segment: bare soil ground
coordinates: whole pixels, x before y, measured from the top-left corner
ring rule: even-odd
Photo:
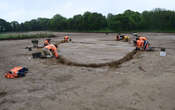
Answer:
[[[89,38],[84,38],[79,40],[75,39],[73,40],[77,40],[69,43],[63,43],[59,45],[59,49],[61,54],[67,59],[68,59],[72,62],[76,62],[80,64],[102,64],[119,60],[120,59],[127,55],[128,53],[133,51],[135,48],[132,44],[124,42],[116,42],[115,40],[111,39],[112,40],[101,38],[93,38],[95,39]],[[81,40],[83,41],[80,41]]]
[[[138,52],[133,59],[126,62],[117,67],[106,66],[97,68],[78,66],[72,66],[59,63],[53,59],[32,59],[31,53],[24,49],[27,46],[31,45],[31,40],[0,41],[0,110],[77,110],[175,110],[175,59],[175,34],[161,33],[139,33],[148,37],[152,45],[152,46],[170,48],[166,50],[168,56],[160,57],[159,52],[161,51],[147,52]],[[104,47],[105,52],[101,49],[103,55],[111,49],[116,49],[112,46],[120,44],[117,42],[113,42],[115,34],[106,35],[101,33],[69,33],[74,42],[78,42],[79,44],[71,43],[75,47],[81,47],[80,52],[84,53],[88,53],[92,56],[91,50],[88,50],[88,44],[92,47],[100,48],[103,44],[113,44]],[[10,69],[19,65],[25,66],[29,68],[29,72],[25,77],[17,79],[5,79],[3,75]],[[61,50],[63,56],[65,53],[74,54],[73,60],[81,56],[80,62],[85,54],[75,57],[78,50],[70,52],[71,44],[61,44]],[[57,41],[62,40],[65,33],[55,33],[58,37],[53,39],[53,41]],[[82,41],[86,46],[85,52],[80,45],[79,45]],[[115,56],[119,55],[120,51],[113,52],[109,51]],[[96,43],[95,39],[101,44],[95,45],[86,43]],[[127,43],[125,51],[129,48],[132,48]],[[98,56],[98,51],[94,52]],[[87,63],[87,59],[82,63]],[[38,40],[43,41],[43,38]],[[96,57],[91,57],[95,59]]]

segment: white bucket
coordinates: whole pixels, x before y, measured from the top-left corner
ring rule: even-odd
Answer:
[[[166,51],[160,51],[160,56],[166,56]]]

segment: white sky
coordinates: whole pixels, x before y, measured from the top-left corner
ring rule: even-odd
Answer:
[[[102,15],[106,15],[109,13],[116,14],[121,13],[128,9],[141,12],[145,10],[151,10],[155,8],[163,8],[171,10],[175,10],[175,0],[0,0],[0,18],[4,19],[7,21],[15,21],[22,22],[41,17],[51,18],[52,17],[56,14],[60,14],[65,17],[69,18],[73,16],[78,14],[82,14],[87,11],[94,12],[98,12],[104,14]]]

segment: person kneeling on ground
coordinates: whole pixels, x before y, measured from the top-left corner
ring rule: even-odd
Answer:
[[[127,36],[125,35],[123,39],[123,41],[128,42],[130,40],[129,36]]]
[[[116,37],[117,42],[118,41],[123,40],[125,35],[118,34]]]
[[[140,36],[139,39],[139,40],[143,40],[144,41],[143,46],[143,50],[148,50],[150,45],[150,44],[147,38],[145,37]]]
[[[54,57],[58,58],[57,45],[51,44],[49,44],[45,46],[42,50],[42,52],[41,52],[43,57],[49,58]]]

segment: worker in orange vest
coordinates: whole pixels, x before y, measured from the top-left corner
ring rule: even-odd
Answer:
[[[147,50],[148,49],[150,44],[147,38],[145,37],[139,37],[139,39],[144,41],[143,48],[145,50]]]
[[[51,44],[49,44],[43,48],[43,50],[42,55],[46,57],[53,57],[53,55],[57,58],[58,58],[57,45]]]
[[[7,73],[5,75],[6,78],[11,79],[25,76],[28,71],[29,70],[25,67],[18,66],[16,67],[15,67],[12,69]]]
[[[136,44],[136,48],[137,50],[141,50],[142,49],[144,45],[144,41],[139,39],[137,39]]]
[[[144,41],[143,46],[143,50],[145,50],[149,49],[150,44],[147,38],[145,37],[140,36],[140,37],[137,39],[142,40]]]

